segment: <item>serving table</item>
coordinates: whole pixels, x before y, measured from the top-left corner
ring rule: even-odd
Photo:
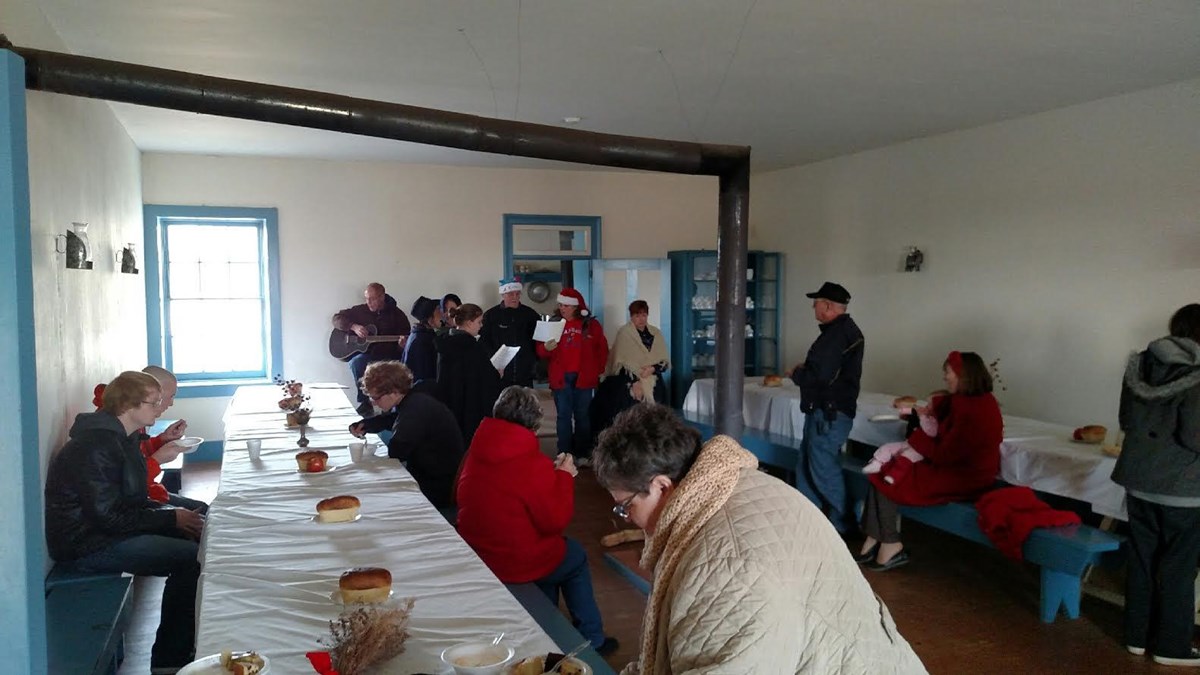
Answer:
[[[300,473],[294,457],[299,430],[286,427],[284,413],[278,409],[279,389],[272,386],[240,387],[224,415],[226,433],[220,487],[210,509],[201,546],[202,571],[198,594],[197,654],[203,656],[227,649],[260,651],[270,659],[273,673],[313,673],[304,653],[321,649],[317,640],[329,634],[329,624],[344,608],[335,601],[340,573],[355,566],[386,567],[393,576],[393,602],[415,597],[406,652],[377,669],[379,673],[440,673],[446,670],[438,657],[444,648],[464,641],[489,640],[501,631],[520,657],[560,649],[419,491],[416,482],[400,463],[385,456],[382,446],[360,463],[350,462],[347,444],[356,440],[346,430],[358,417],[341,387],[311,384],[305,388],[313,413],[308,429],[309,449],[329,452],[329,470],[318,474]],[[355,522],[328,524],[313,521],[318,500],[344,493],[358,497],[362,504],[360,518]],[[248,439],[262,440],[261,458],[251,461],[245,447]]]

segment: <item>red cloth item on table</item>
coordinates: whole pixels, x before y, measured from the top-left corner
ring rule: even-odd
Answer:
[[[139,442],[139,448],[145,459],[147,471],[147,489],[149,498],[160,503],[169,503],[169,493],[167,489],[155,480],[162,471],[160,463],[152,457],[165,443],[161,434]],[[97,411],[101,410],[103,393],[107,385],[103,383],[95,385],[93,402]],[[138,433],[145,435],[145,428],[141,428]]]
[[[322,675],[339,675],[339,672],[333,668],[331,656],[329,652],[321,652],[315,651],[313,652],[307,652],[306,656],[316,672]]]
[[[994,490],[982,496],[976,503],[979,526],[997,548],[1006,556],[1015,560],[1022,560],[1022,546],[1034,528],[1043,527],[1055,527],[1080,524],[1081,520],[1077,514],[1069,511],[1056,510],[1040,500],[1029,487],[1015,486]]]

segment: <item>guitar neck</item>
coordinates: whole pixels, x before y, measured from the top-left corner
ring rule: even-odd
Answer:
[[[405,336],[395,335],[397,336],[381,336],[374,335],[364,338],[360,338],[360,341],[368,343],[385,342],[394,342]]]

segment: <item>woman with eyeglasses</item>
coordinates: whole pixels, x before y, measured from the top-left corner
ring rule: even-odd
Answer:
[[[453,488],[455,475],[464,453],[464,443],[454,416],[444,404],[432,395],[413,391],[413,377],[408,367],[398,361],[380,361],[369,364],[359,384],[376,408],[383,410],[382,414],[349,425],[349,432],[358,438],[389,429],[394,433],[388,441],[388,456],[403,462],[423,493],[435,507],[453,522],[454,511]]]
[[[926,673],[922,663],[898,631],[886,606],[871,590],[836,531],[822,513],[794,488],[758,470],[756,458],[728,436],[718,436],[702,444],[700,435],[665,406],[644,403],[622,413],[600,437],[592,459],[596,478],[615,500],[614,513],[644,529],[647,535],[640,566],[654,571],[654,583],[645,609],[639,661],[624,671],[643,675],[685,672],[774,673]]]
[[[194,649],[196,588],[200,569],[197,546],[204,527],[204,516],[193,510],[159,505],[148,499],[145,460],[138,446],[141,428],[152,425],[163,407],[162,385],[150,374],[126,371],[105,386],[98,412],[78,414],[70,431],[70,440],[51,458],[45,489],[46,540],[51,558],[66,566],[82,572],[127,572],[138,575],[167,577],[162,597],[162,617],[151,653],[151,670],[175,670],[191,661]]]
[[[580,632],[602,656],[618,648],[615,638],[605,637],[600,613],[595,601],[584,547],[563,534],[573,515],[576,468],[571,454],[560,454],[554,462],[541,453],[536,433],[542,421],[542,407],[533,389],[511,385],[502,391],[495,404],[492,417],[484,418],[476,431],[457,484],[458,532],[503,583],[534,583],[558,607],[560,592]]]

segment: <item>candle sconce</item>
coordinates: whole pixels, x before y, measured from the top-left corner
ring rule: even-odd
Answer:
[[[73,230],[68,230],[65,235],[57,235],[56,240],[56,252],[65,253],[65,268],[70,269],[93,269],[93,261],[87,233],[88,223],[74,222],[72,226]]]
[[[135,243],[130,242],[122,249],[116,251],[116,261],[122,273],[135,274],[139,274],[136,255],[137,250]]]

